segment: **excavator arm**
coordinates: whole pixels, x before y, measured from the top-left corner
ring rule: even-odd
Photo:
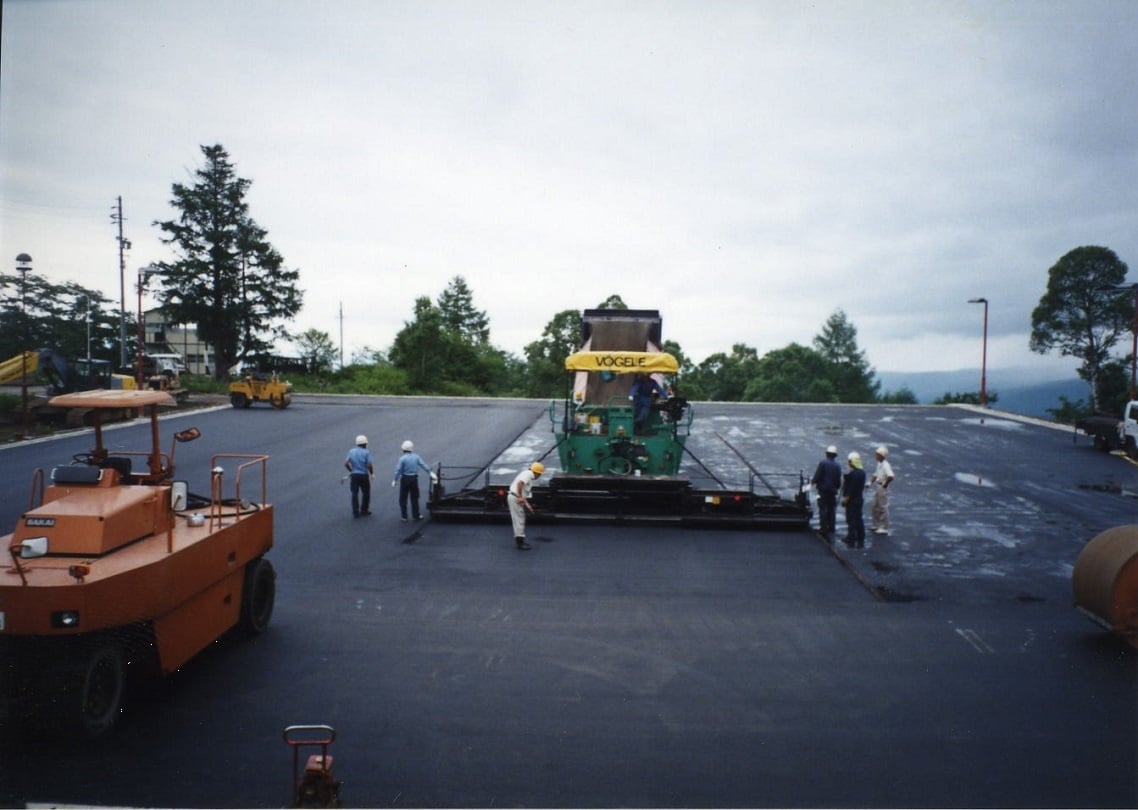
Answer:
[[[34,374],[38,368],[40,353],[36,351],[26,351],[0,363],[0,385],[6,384],[12,381],[17,380],[26,374]]]

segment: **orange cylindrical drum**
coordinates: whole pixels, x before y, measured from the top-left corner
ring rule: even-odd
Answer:
[[[1072,577],[1075,605],[1115,632],[1124,634],[1132,645],[1138,646],[1138,525],[1124,525],[1104,531],[1089,541],[1076,559]]]

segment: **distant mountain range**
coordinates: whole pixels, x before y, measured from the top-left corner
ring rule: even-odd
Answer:
[[[1064,379],[1041,379],[1039,369],[1013,369],[988,370],[986,387],[989,394],[995,393],[999,396],[993,407],[1010,412],[1050,419],[1047,409],[1059,407],[1061,395],[1074,402],[1091,398],[1088,384],[1074,376]],[[899,372],[877,371],[875,376],[881,384],[881,393],[894,392],[907,388],[913,392],[921,404],[929,404],[947,394],[978,392],[980,387],[980,369],[963,369],[944,372]]]

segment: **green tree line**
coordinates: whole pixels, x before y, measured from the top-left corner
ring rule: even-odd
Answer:
[[[564,310],[553,315],[538,338],[525,346],[522,358],[492,346],[487,314],[475,305],[473,293],[463,276],[455,276],[435,301],[425,296],[416,299],[411,319],[406,321],[386,353],[369,349],[356,355],[345,368],[335,371],[335,349],[329,335],[312,329],[296,338],[307,366],[318,370],[313,383],[325,390],[380,393],[509,396],[556,398],[565,394],[567,379],[563,364],[568,355],[580,348],[580,310]],[[837,310],[823,323],[811,346],[792,345],[760,355],[756,349],[741,343],[695,364],[677,341],[665,341],[663,349],[676,357],[681,370],[675,383],[679,393],[691,400],[862,403],[885,402],[916,403],[915,396],[908,389],[882,394],[873,369],[857,342],[857,330],[843,311]],[[614,293],[598,305],[598,309],[628,309],[622,298]]]
[[[54,349],[69,358],[87,357],[89,347],[92,358],[111,360],[117,366],[123,354],[119,331],[126,331],[128,357],[133,356],[138,321],[132,313],[128,314],[124,327],[120,313],[119,302],[110,300],[101,292],[73,282],[53,283],[41,274],[29,270],[25,273],[0,275],[0,362],[16,355],[22,350]]]
[[[558,397],[566,390],[565,358],[580,347],[580,311],[569,309],[553,313],[541,333],[517,356],[495,347],[491,339],[491,324],[464,277],[456,274],[436,299],[421,294],[390,347],[361,349],[343,368],[337,368],[335,346],[327,333],[311,329],[296,335],[288,330],[303,304],[299,270],[290,268],[251,215],[246,196],[252,181],[239,177],[224,146],[201,146],[204,163],[190,185],[174,183],[171,190],[172,218],[154,222],[174,257],[148,268],[157,279],[156,292],[169,321],[194,326],[215,351],[214,375],[223,380],[229,368],[266,356],[276,339],[290,338],[299,348],[310,374],[294,381],[298,388],[364,393]],[[1090,387],[1089,402],[1062,402],[1055,415],[1068,418],[1092,410],[1116,411],[1133,385],[1134,354],[1118,356],[1115,350],[1124,335],[1137,328],[1138,285],[1126,285],[1127,266],[1107,247],[1085,246],[1068,252],[1049,271],[1046,291],[1032,314],[1030,348],[1038,353],[1057,352],[1080,359],[1078,374]],[[691,400],[856,403],[915,403],[911,390],[883,392],[847,314],[839,308],[825,319],[808,347],[795,343],[760,354],[756,348],[740,342],[697,363],[673,340],[662,347],[679,360],[678,391]],[[120,320],[109,298],[75,283],[52,284],[39,274],[0,275],[0,361],[25,348],[52,347],[73,358],[87,355],[113,360],[134,354],[135,317],[130,317],[125,341],[119,341]],[[977,402],[976,392],[946,393],[941,402]],[[627,309],[616,293],[600,303],[597,308]],[[996,402],[996,392],[987,392],[987,402]]]

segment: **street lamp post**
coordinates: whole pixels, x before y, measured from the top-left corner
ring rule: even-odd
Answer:
[[[27,381],[28,370],[27,362],[30,340],[30,328],[26,305],[27,281],[27,273],[31,271],[32,257],[26,253],[20,253],[16,258],[16,269],[21,278],[21,290],[20,295],[23,332],[23,345],[21,351],[21,394],[23,433],[22,438],[27,438],[30,433]]]
[[[987,408],[986,387],[986,365],[987,343],[988,311],[988,299],[981,297],[980,298],[970,299],[967,303],[978,304],[983,304],[984,309],[983,322],[982,365],[980,391],[980,404],[982,408]]]
[[[84,296],[86,300],[86,313],[85,317],[86,327],[86,358],[89,364],[91,360],[91,329],[92,319],[90,295],[88,294]]]
[[[1132,323],[1132,350],[1131,357],[1132,361],[1131,378],[1129,396],[1130,402],[1138,398],[1138,283],[1131,285],[1134,296],[1134,317]]]

